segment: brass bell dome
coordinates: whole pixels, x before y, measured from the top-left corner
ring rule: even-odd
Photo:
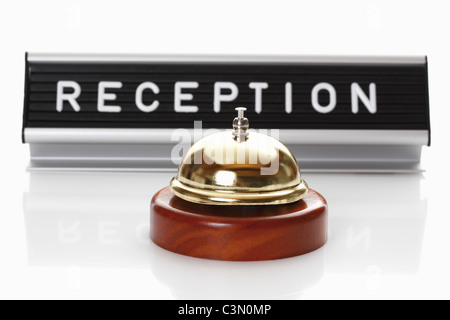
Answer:
[[[222,132],[209,135],[194,143],[184,156],[177,173],[170,183],[171,190],[177,196],[190,202],[212,205],[271,205],[291,203],[301,199],[308,193],[308,186],[302,179],[296,159],[287,147],[276,139],[268,135],[248,131],[249,124],[248,119],[244,117],[245,108],[236,108],[239,116],[233,120],[233,132]]]

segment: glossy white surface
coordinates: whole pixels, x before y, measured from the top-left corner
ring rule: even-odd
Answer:
[[[162,287],[159,297],[192,298],[284,298],[308,296],[332,279],[349,279],[346,289],[358,290],[359,285],[367,294],[382,292],[382,283],[391,277],[405,276],[413,278],[420,272],[425,226],[427,218],[427,200],[421,196],[421,185],[424,179],[421,175],[330,175],[309,174],[305,177],[313,187],[317,187],[327,198],[330,208],[329,243],[317,252],[300,257],[276,261],[243,263],[211,261],[186,257],[171,253],[159,248],[149,241],[149,197],[170,180],[172,174],[44,173],[30,173],[30,186],[23,196],[26,239],[26,252],[29,269],[55,269],[68,272],[65,278],[68,291],[74,285],[80,295],[91,294],[100,289],[101,284],[84,276],[107,269],[111,274],[122,273],[118,280],[126,280],[130,274],[141,273],[143,284],[134,284],[132,291],[141,292],[146,287]],[[127,296],[130,292],[122,292],[120,287],[115,290],[110,289],[118,297]],[[169,295],[161,294],[169,289]]]
[[[448,143],[449,135],[448,81],[450,51],[446,39],[450,25],[444,5],[428,1],[308,1],[246,2],[229,0],[226,6],[214,7],[210,1],[142,2],[80,1],[76,2],[32,1],[0,4],[0,25],[3,47],[0,63],[0,78],[2,117],[0,144],[2,148],[0,190],[0,298],[88,299],[93,298],[159,299],[168,298],[278,298],[328,299],[450,298],[450,250],[450,211],[448,205]],[[325,248],[308,255],[284,260],[255,263],[236,263],[200,260],[172,254],[153,245],[148,241],[149,201],[154,192],[167,185],[172,174],[42,173],[25,173],[29,157],[28,147],[20,144],[23,86],[23,53],[27,50],[37,52],[53,52],[208,53],[326,54],[411,55],[427,54],[429,58],[432,147],[424,149],[423,166],[427,171],[422,175],[304,174],[305,180],[328,199],[330,207],[330,239]]]

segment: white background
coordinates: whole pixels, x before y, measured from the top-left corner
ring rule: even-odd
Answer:
[[[450,281],[448,184],[449,50],[448,37],[450,29],[447,1],[282,1],[129,1],[1,1],[0,8],[1,56],[0,63],[1,152],[0,255],[0,298],[136,298],[140,299],[181,298],[301,298],[307,299],[351,298],[450,298]],[[27,146],[20,142],[24,73],[24,51],[43,52],[306,54],[428,55],[432,135],[432,148],[424,148],[423,165],[427,170],[423,175],[394,175],[310,174],[304,176],[309,184],[325,195],[330,205],[330,241],[325,248],[303,257],[260,263],[230,263],[187,258],[163,251],[148,242],[149,201],[154,192],[167,185],[172,174],[31,174],[26,172],[29,155]]]

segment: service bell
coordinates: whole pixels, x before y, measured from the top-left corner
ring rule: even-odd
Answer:
[[[249,132],[249,121],[244,116],[245,108],[237,108],[238,115],[233,122],[233,132],[224,132],[208,135],[194,144],[185,155],[179,167],[178,174],[173,179],[170,184],[172,192],[179,197],[190,202],[213,205],[269,205],[291,203],[299,200],[305,196],[308,191],[307,185],[302,179],[296,159],[286,146],[276,139],[268,135],[256,132]]]
[[[287,147],[274,137],[249,129],[249,120],[244,117],[245,108],[236,108],[238,115],[233,121],[233,130],[211,134],[194,143],[183,157],[176,176],[172,180],[169,187],[164,188],[153,197],[151,208],[151,238],[158,245],[170,251],[195,257],[224,260],[248,261],[278,259],[303,254],[317,249],[325,244],[327,237],[327,205],[325,200],[319,193],[310,189],[302,178],[298,164],[294,156]]]

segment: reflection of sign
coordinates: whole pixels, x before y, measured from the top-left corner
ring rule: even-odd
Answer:
[[[320,185],[322,191],[333,210],[330,216],[330,224],[335,230],[335,241],[329,241],[327,245],[327,261],[329,261],[329,270],[336,273],[358,273],[365,272],[373,275],[372,280],[376,281],[376,273],[380,270],[385,274],[410,274],[418,272],[421,258],[421,250],[424,233],[424,225],[426,220],[427,202],[421,193],[421,181],[424,177],[419,174],[397,176],[375,175],[355,175],[351,176],[329,175],[312,176],[307,180],[311,184]],[[351,191],[351,195],[347,192],[353,186],[359,186]],[[333,230],[329,232],[331,239]]]
[[[30,264],[90,265],[96,262],[100,265],[134,266],[139,267],[148,263],[146,251],[149,241],[149,197],[170,179],[172,174],[110,174],[89,173],[81,174],[59,173],[30,173],[30,191],[25,194],[24,205]],[[416,272],[420,261],[424,225],[426,218],[426,201],[420,193],[421,175],[312,175],[307,178],[311,185],[319,185],[334,212],[330,217],[330,240],[325,247],[327,258],[327,269],[331,272],[365,272],[368,267],[377,264],[387,273]],[[347,191],[356,185],[351,194]],[[403,241],[398,241],[399,233]]]
[[[74,175],[61,173],[53,175],[39,174],[30,174],[30,191],[24,194],[24,207],[27,230],[28,248],[28,256],[31,265],[52,264],[64,266],[79,265],[101,266],[108,265],[112,267],[129,268],[141,267],[146,269],[150,263],[147,251],[150,240],[149,235],[149,220],[145,214],[148,210],[148,197],[157,190],[149,188],[147,175],[124,175],[119,177],[93,174],[82,174]],[[132,192],[129,187],[133,185]]]
[[[136,59],[125,57],[114,59],[65,58],[44,59],[40,56],[30,55],[27,61],[27,67],[24,128],[190,128],[195,120],[208,120],[205,124],[211,128],[228,128],[236,106],[248,107],[254,128],[307,129],[404,129],[429,130],[428,111],[427,67],[425,58],[392,61],[372,58],[341,61],[330,58],[322,61],[318,58],[311,62],[301,58],[264,60],[257,57],[241,61],[237,59],[221,60],[217,59],[193,60],[185,59],[161,61],[151,57]]]
[[[261,263],[240,264],[191,258],[168,252],[151,243],[149,236],[149,199],[173,174],[109,174],[87,173],[83,174],[55,173],[48,174],[32,172],[30,176],[30,190],[24,194],[24,205],[27,240],[27,255],[30,266],[94,267],[150,269],[158,280],[175,291],[193,298],[263,298],[279,297],[308,289],[335,274],[367,275],[368,288],[378,288],[380,274],[414,274],[419,270],[426,217],[426,201],[420,191],[421,175],[346,175],[312,174],[306,177],[311,186],[317,185],[326,196],[330,207],[329,242],[320,250],[303,256]],[[68,269],[75,286],[79,269]],[[352,284],[360,286],[358,281]],[[339,281],[348,284],[353,282]]]

